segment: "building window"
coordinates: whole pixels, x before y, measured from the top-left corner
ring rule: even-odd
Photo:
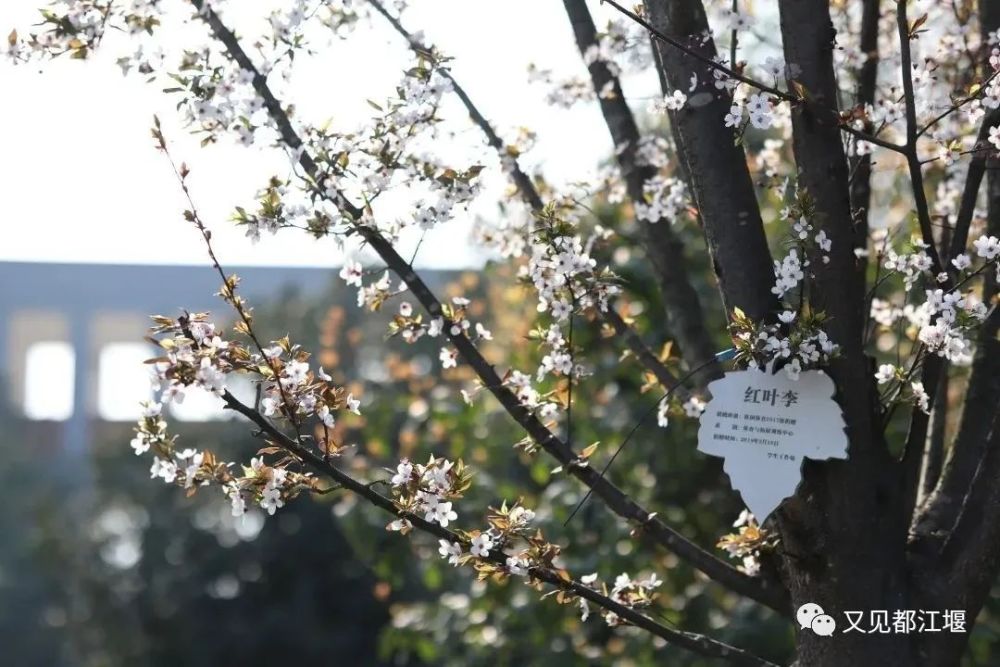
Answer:
[[[97,408],[100,418],[107,421],[136,421],[141,413],[140,402],[152,398],[150,379],[152,368],[143,362],[155,356],[151,346],[140,343],[116,343],[107,345],[101,349],[98,361],[98,385]]]
[[[75,355],[72,346],[65,342],[53,342],[37,342],[28,348],[25,363],[25,377],[23,410],[26,417],[33,420],[42,420],[65,421],[73,415],[74,403]]]

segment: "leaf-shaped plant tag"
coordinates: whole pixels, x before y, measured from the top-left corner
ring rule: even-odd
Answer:
[[[797,380],[791,380],[784,371],[776,374],[753,369],[729,373],[708,385],[712,397],[701,416],[697,448],[704,453],[724,458],[724,470],[752,513],[760,523],[786,498],[794,493],[801,479],[801,466],[804,457],[816,460],[847,457],[848,443],[842,411],[834,399],[835,384],[824,372],[815,370],[803,371]]]

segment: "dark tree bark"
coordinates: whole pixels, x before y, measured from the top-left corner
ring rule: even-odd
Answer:
[[[995,305],[979,334],[958,431],[935,488],[914,519],[911,534],[910,557],[915,575],[925,585],[921,594],[930,607],[965,609],[971,625],[987,598],[1000,570],[1000,483],[1000,425],[997,418],[1000,412],[1000,314]],[[948,637],[921,646],[927,664],[957,664],[966,644],[961,638]],[[1000,179],[995,170],[990,170],[987,180],[988,209],[987,234],[1000,235]],[[985,278],[984,302],[991,303],[999,292],[994,271]]]
[[[810,92],[813,104],[797,106],[793,118],[799,184],[815,201],[819,224],[834,243],[829,265],[813,257],[816,289],[813,306],[830,314],[829,335],[842,346],[843,355],[831,372],[839,387],[852,388],[838,396],[846,416],[851,446],[847,462],[805,463],[803,484],[797,496],[785,504],[779,520],[785,554],[783,568],[794,606],[814,601],[833,611],[905,607],[905,522],[900,504],[899,481],[886,472],[892,463],[880,434],[870,362],[862,351],[864,280],[853,253],[858,241],[851,213],[848,168],[835,111],[817,112],[837,105],[832,63],[833,31],[825,1],[793,0],[781,4],[786,60],[801,67],[801,82]],[[727,307],[738,306],[758,320],[772,316],[776,301],[771,293],[773,271],[753,186],[743,155],[721,120],[731,105],[727,95],[714,92],[690,94],[688,107],[671,117],[679,139],[678,150],[688,167]],[[807,631],[797,634],[798,665],[816,667],[879,663],[908,666],[912,653],[906,639],[847,634],[834,643]],[[716,53],[713,41],[705,38],[708,26],[700,0],[646,2],[651,23],[659,30],[711,58]],[[663,73],[671,87],[686,89],[693,75],[702,82],[715,80],[710,66],[668,44],[657,42]]]
[[[723,120],[731,105],[730,95],[715,88],[713,70],[705,63],[658,40],[655,45],[663,77],[670,87],[687,92],[689,101],[681,110],[669,112],[678,152],[686,166],[727,311],[739,308],[752,318],[759,320],[772,316],[777,300],[770,290],[773,285],[773,265],[744,151],[736,143],[734,133],[724,126]],[[709,35],[707,19],[700,0],[647,0],[645,4],[651,23],[665,34],[682,41],[691,49],[709,58],[716,56],[716,47]],[[697,92],[688,92],[693,76],[698,81]]]
[[[656,223],[637,221],[647,245],[646,249],[658,279],[660,290],[666,309],[668,331],[679,344],[681,355],[692,369],[713,360],[716,348],[707,330],[702,306],[689,278],[683,243],[670,227],[672,221],[661,220]],[[636,203],[644,203],[643,185],[657,173],[656,167],[637,164],[636,153],[642,136],[625,98],[619,81],[603,61],[594,61],[588,68],[604,119],[615,147],[617,159],[630,199]],[[581,55],[597,43],[597,31],[585,0],[563,0]],[[718,366],[713,364],[702,377],[709,379],[722,376]],[[600,94],[609,90],[611,94]]]
[[[950,380],[946,373],[939,381],[937,395],[934,402],[936,407],[932,415],[930,427],[930,433],[924,453],[920,474],[917,504],[923,499],[932,493],[940,476],[943,465],[949,413],[949,402]]]
[[[835,34],[825,0],[784,0],[779,4],[786,61],[796,66],[796,81],[805,98],[793,107],[793,138],[799,186],[814,201],[817,223],[833,242],[828,265],[812,257],[813,307],[829,315],[827,330],[843,352],[829,371],[841,389],[837,397],[847,420],[850,458],[845,462],[805,463],[801,489],[778,513],[785,554],[784,575],[794,606],[811,601],[833,610],[906,609],[933,598],[938,604],[930,609],[966,609],[970,617],[977,611],[996,569],[984,570],[975,550],[956,548],[957,534],[948,545],[963,565],[943,565],[940,582],[956,583],[945,575],[974,563],[981,574],[961,587],[962,595],[933,596],[907,558],[907,530],[913,502],[909,490],[916,485],[890,455],[883,436],[872,365],[862,346],[866,314],[864,267],[852,252],[867,235],[869,159],[857,159],[849,166],[842,143],[832,56]],[[739,257],[733,257],[712,236],[713,230],[731,239],[732,231],[721,232],[708,193],[734,192],[717,181],[720,172],[733,174],[718,163],[722,147],[710,139],[725,136],[720,119],[729,103],[715,96],[696,114],[673,114],[682,162],[689,168],[725,295],[734,302],[725,280],[727,269],[753,263],[752,245],[740,244]],[[949,645],[964,646],[964,636],[918,640],[898,635],[839,634],[836,643],[805,631],[797,636],[797,664],[813,666],[880,663],[888,665],[953,664],[959,653],[947,651]],[[983,412],[997,411],[985,378],[1000,376],[996,358],[990,327],[985,327],[969,398],[981,399],[982,408],[966,411],[962,430],[977,429],[977,436],[960,434],[959,440],[979,440],[980,448],[968,447],[966,469],[954,498],[966,509],[958,526],[981,525],[980,513],[967,508],[991,502],[993,493],[983,480],[993,455],[986,445],[995,432]],[[687,38],[686,46],[714,55],[712,41],[692,37],[705,35],[704,13],[699,2],[646,2],[652,24],[672,38]],[[678,88],[693,75],[711,75],[709,67],[677,48],[658,41],[662,73],[669,84]],[[874,50],[879,4],[866,2],[863,13],[863,49]],[[927,208],[919,166],[911,156],[910,165],[922,227],[926,232]],[[918,415],[907,440],[919,463],[929,422]],[[873,61],[861,71],[859,97],[864,103],[873,100],[875,69]],[[928,388],[935,388],[944,368],[935,357],[923,369]],[[757,317],[767,317],[768,299],[758,297]],[[909,153],[915,157],[915,124],[910,123]],[[971,176],[981,178],[983,165],[976,161]],[[968,218],[975,200],[974,188],[968,199]],[[936,476],[937,461],[930,461],[929,475]],[[741,160],[729,159],[726,164],[744,166]]]
[[[797,66],[797,82],[803,86],[808,101],[793,107],[793,144],[800,186],[815,203],[817,224],[833,242],[827,265],[813,257],[815,291],[811,296],[812,306],[830,316],[826,331],[841,347],[841,354],[829,370],[839,389],[837,397],[846,418],[850,457],[844,462],[804,463],[804,483],[778,515],[786,550],[785,569],[793,606],[812,601],[837,611],[906,608],[905,536],[906,532],[899,482],[886,473],[892,463],[881,433],[871,365],[862,348],[865,285],[857,269],[853,251],[856,237],[851,213],[848,167],[836,115],[837,90],[832,57],[835,35],[826,0],[782,0],[779,4],[786,62]],[[897,635],[840,634],[833,643],[808,631],[797,632],[797,665],[813,667],[832,667],[853,664],[911,665],[913,653],[908,639]]]
[[[1000,342],[1000,313],[995,303],[979,333],[958,430],[935,488],[914,517],[911,530],[910,559],[915,578],[923,583],[921,595],[929,606],[964,609],[971,625],[985,602],[1000,571],[1000,457]],[[987,234],[1000,236],[1000,164],[984,153],[976,156],[970,164],[949,254],[953,256],[964,251],[979,189],[985,172],[987,184]],[[948,637],[921,644],[921,655],[926,665],[957,664],[967,644],[963,637]],[[979,0],[981,37],[986,45],[989,33],[1000,28],[1000,0]],[[984,277],[983,302],[993,304],[999,292],[995,269]],[[1000,122],[1000,114],[992,112],[984,120],[978,139],[984,144],[989,128]],[[984,62],[989,58],[987,52],[980,55]]]
[[[947,365],[940,356],[918,352],[914,365],[932,399],[933,422],[922,410],[912,409],[902,460],[891,455],[884,437],[887,420],[874,385],[872,361],[863,351],[867,304],[864,263],[855,260],[853,250],[867,234],[871,164],[867,158],[846,159],[842,131],[904,156],[912,187],[914,211],[934,275],[945,275],[939,285],[950,290],[961,278],[948,260],[966,249],[981,182],[988,178],[988,235],[1000,235],[1000,173],[986,146],[989,130],[1000,122],[1000,113],[988,113],[980,130],[953,230],[937,237],[926,193],[918,139],[965,102],[961,100],[926,127],[918,126],[909,47],[916,25],[907,14],[907,0],[895,3],[906,116],[906,142],[900,145],[847,125],[838,110],[838,91],[832,59],[835,37],[827,0],[779,0],[785,60],[795,69],[788,92],[764,85],[709,61],[716,53],[699,0],[647,0],[648,22],[615,2],[609,3],[655,35],[661,81],[675,89],[716,69],[792,105],[793,141],[799,189],[807,194],[815,209],[814,224],[825,231],[833,246],[827,265],[812,257],[810,305],[829,316],[825,328],[842,350],[830,368],[847,425],[850,457],[845,461],[803,464],[803,485],[778,511],[776,522],[782,539],[783,577],[794,606],[815,601],[832,611],[909,610],[963,611],[970,629],[1000,570],[1000,403],[1000,316],[994,267],[988,268],[983,299],[991,309],[981,329],[958,432],[942,468],[947,435]],[[720,96],[691,97],[687,107],[700,109],[696,118],[683,111],[672,114],[680,164],[689,172],[727,305],[757,295],[755,316],[766,319],[772,306],[762,294],[771,277],[758,269],[753,289],[741,289],[725,278],[734,268],[753,267],[766,256],[766,244],[740,243],[736,253],[723,242],[748,230],[726,228],[716,215],[734,201],[749,202],[746,191],[729,187],[740,160],[718,161],[723,153]],[[797,665],[815,667],[867,664],[932,667],[957,665],[968,640],[968,632],[918,634],[838,634],[835,641],[806,631],[797,633]],[[873,52],[877,45],[878,1],[862,0],[862,50]],[[1000,0],[981,0],[982,42],[1000,26]],[[859,73],[859,102],[874,100],[876,65],[871,59]],[[915,514],[917,494],[933,492]],[[713,209],[713,196],[725,191],[726,202]],[[985,67],[980,79],[993,75]]]
[[[866,59],[858,73],[858,87],[856,103],[860,105],[874,104],[879,60],[878,49],[878,26],[880,15],[880,0],[863,0],[862,19],[860,31],[860,48]],[[869,231],[869,213],[870,209],[872,160],[869,154],[861,156],[854,156],[851,160],[850,200],[854,222],[855,247],[866,248]],[[859,261],[857,268],[861,280],[865,281],[867,261]],[[865,131],[871,133],[874,128],[871,122],[866,122]]]

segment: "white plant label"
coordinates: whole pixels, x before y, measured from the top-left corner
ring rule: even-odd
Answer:
[[[791,380],[782,370],[775,374],[753,369],[729,373],[708,385],[712,397],[701,416],[697,448],[704,453],[724,458],[724,470],[750,510],[760,523],[786,498],[793,494],[800,481],[803,457],[816,460],[846,459],[848,443],[842,411],[834,399],[835,384],[822,370],[803,371],[798,380]]]

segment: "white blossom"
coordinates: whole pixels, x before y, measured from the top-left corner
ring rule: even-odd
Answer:
[[[448,563],[455,566],[459,565],[460,559],[463,554],[461,545],[456,542],[451,542],[447,540],[441,539],[439,541],[439,552],[442,558],[446,559]]]
[[[485,558],[489,556],[490,550],[494,545],[493,539],[489,533],[481,533],[472,539],[471,542],[470,553],[476,557]]]
[[[878,384],[884,384],[890,382],[895,378],[897,370],[895,366],[891,364],[881,364],[875,375]]]
[[[440,351],[439,356],[443,369],[453,368],[457,367],[457,361],[458,351],[446,348],[442,348]]]
[[[1000,255],[1000,239],[994,236],[990,236],[982,235],[973,242],[977,256],[987,261],[991,261]],[[995,127],[990,130],[996,129],[1000,129]]]
[[[397,466],[397,471],[390,480],[392,485],[396,487],[405,485],[409,482],[413,474],[414,468],[413,464],[408,459],[403,459]]]
[[[531,563],[526,559],[521,557],[511,556],[506,559],[506,566],[509,573],[516,576],[526,576]]]
[[[922,382],[916,381],[911,383],[911,389],[913,393],[914,401],[921,411],[927,413],[929,410],[929,397],[924,388]]]

